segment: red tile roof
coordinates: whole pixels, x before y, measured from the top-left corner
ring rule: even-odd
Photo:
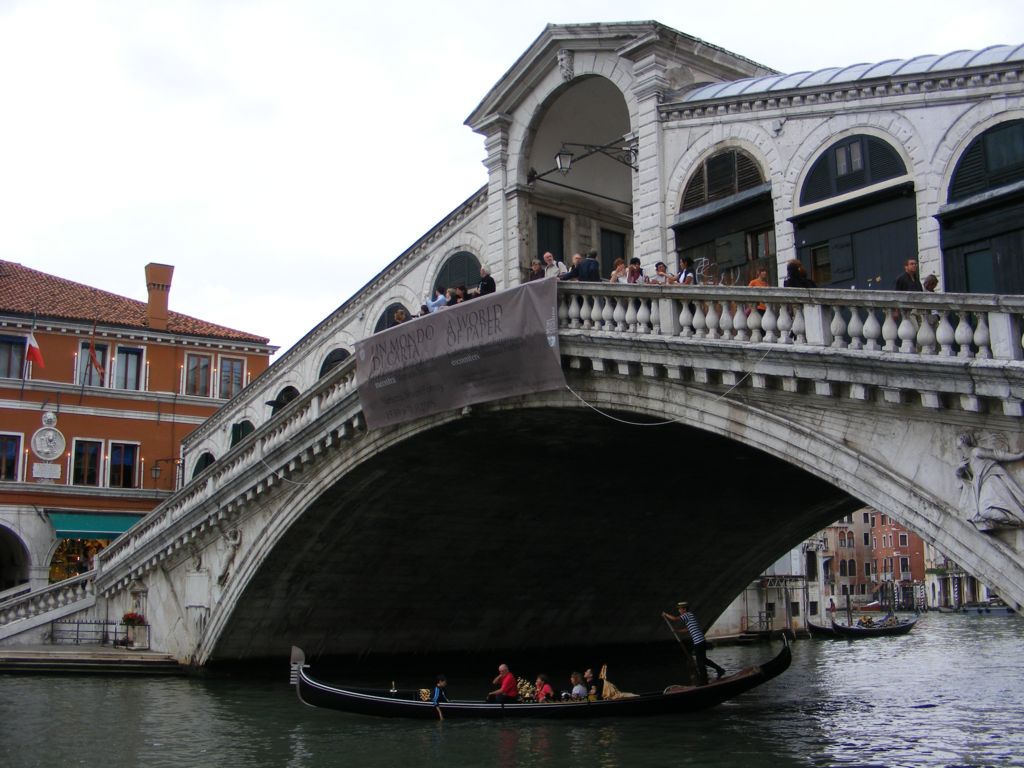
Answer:
[[[25,267],[17,263],[0,260],[0,312],[67,320],[94,322],[110,326],[146,329],[147,303],[98,289]],[[169,310],[167,333],[192,336],[209,337],[259,344],[269,344],[269,339],[208,322]]]

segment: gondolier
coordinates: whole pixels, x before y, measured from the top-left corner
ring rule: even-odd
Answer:
[[[696,616],[689,609],[687,602],[682,601],[677,603],[678,616],[673,616],[663,611],[663,617],[670,621],[679,621],[687,631],[693,643],[698,677],[700,685],[706,685],[708,681],[706,668],[709,667],[715,670],[719,679],[725,674],[725,669],[706,657],[707,648],[706,639]]]

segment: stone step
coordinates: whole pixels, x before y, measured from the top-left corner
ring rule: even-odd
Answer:
[[[172,657],[165,654],[147,651],[134,651],[104,648],[96,646],[38,646],[34,647],[0,648],[0,673],[73,674],[184,675],[187,670]]]

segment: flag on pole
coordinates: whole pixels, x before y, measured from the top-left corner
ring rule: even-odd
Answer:
[[[30,362],[37,364],[41,368],[45,368],[43,356],[40,348],[35,338],[34,333],[30,331],[26,341],[27,341],[26,359]]]
[[[97,355],[95,339],[96,329],[96,323],[94,320],[94,327],[90,338],[89,351],[90,363],[97,375],[99,380],[99,386],[103,388],[105,375],[104,367],[99,360]]]

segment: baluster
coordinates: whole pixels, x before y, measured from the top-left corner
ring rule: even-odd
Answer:
[[[630,301],[619,296],[615,302],[614,317],[616,331],[623,332],[627,330],[626,319],[626,305]]]
[[[708,301],[708,310],[705,318],[707,326],[707,338],[714,339],[718,339],[720,334],[719,327],[719,314],[716,308],[716,303],[713,301]]]
[[[936,334],[936,339],[939,345],[939,354],[942,356],[953,356],[955,353],[954,347],[955,335],[953,327],[949,320],[949,310],[942,310],[940,319]]]
[[[895,310],[891,310],[885,309],[885,320],[882,326],[883,350],[889,352],[897,352],[896,341],[899,337],[897,324],[894,317]]]
[[[569,319],[569,328],[580,328],[580,297],[574,293],[571,299],[568,313]]]
[[[803,305],[794,305],[793,310],[793,319],[792,332],[795,338],[796,345],[802,345],[806,344],[806,325],[803,313]]]
[[[639,301],[639,308],[637,314],[637,332],[643,334],[649,333],[649,324],[651,316],[650,305],[650,300],[642,297]]]
[[[762,316],[758,308],[757,302],[751,304],[749,313],[746,318],[746,326],[749,332],[749,337],[753,343],[757,343],[761,342],[763,337],[762,330]]]
[[[974,332],[969,323],[967,316],[968,312],[959,312],[959,321],[955,333],[955,340],[959,348],[958,357],[965,358],[969,358],[973,357],[973,352],[971,348],[971,344],[974,336]]]
[[[863,348],[863,341],[862,337],[863,331],[863,322],[860,316],[859,308],[855,307],[850,307],[850,320],[847,326],[847,332],[849,339],[849,349],[859,350]]]
[[[831,346],[838,349],[842,349],[847,347],[847,342],[846,338],[847,326],[846,322],[842,315],[842,307],[838,306],[832,306],[833,316],[830,329],[833,339]]]
[[[568,325],[569,315],[569,306],[571,302],[571,297],[561,294],[558,306],[558,322],[560,327],[565,327]]]
[[[693,303],[695,309],[693,322],[696,338],[703,338],[707,337],[707,330],[708,326],[703,301],[697,301]]]
[[[882,327],[878,320],[875,309],[867,308],[863,331],[865,342],[864,348],[869,351],[877,351],[881,348],[879,341],[882,335]]]
[[[973,342],[977,350],[977,357],[981,359],[989,359],[992,357],[991,350],[991,340],[985,312],[977,314],[977,327],[975,330]]]
[[[661,299],[651,299],[650,302],[651,312],[651,316],[650,320],[652,328],[652,335],[660,335],[661,331],[661,324],[660,305]]]
[[[628,305],[625,317],[625,321],[629,332],[633,333],[637,332],[637,315],[636,304],[637,300],[631,298],[627,299]]]
[[[773,343],[778,340],[778,317],[775,312],[774,305],[766,302],[766,307],[765,312],[761,321],[761,325],[764,331],[764,339],[766,342]]]
[[[730,302],[724,300],[721,305],[722,311],[719,320],[719,325],[721,332],[721,338],[726,339],[732,338],[733,333],[733,318],[730,306]]]
[[[747,324],[750,312],[753,312],[753,305],[748,306],[738,303],[733,318],[733,324],[734,338],[740,341],[747,341],[750,335],[747,329]]]
[[[917,335],[917,329],[911,312],[907,310],[901,310],[901,320],[898,330],[898,335],[901,340],[900,348],[900,352],[906,354],[911,354],[916,352],[915,340]]]
[[[591,316],[592,301],[591,297],[584,294],[581,300],[580,316],[581,324],[584,329],[588,329],[592,327]]]
[[[591,327],[596,330],[601,330],[603,319],[603,305],[606,301],[605,297],[595,296],[591,298],[593,303],[591,314]]]
[[[692,325],[694,317],[693,313],[690,308],[691,302],[685,300],[681,302],[682,308],[679,315],[680,331],[680,336],[685,337],[691,337],[694,332]]]
[[[932,355],[936,353],[936,338],[935,331],[932,325],[936,318],[934,314],[929,314],[921,317],[916,341],[919,350],[921,354]]]
[[[617,300],[613,297],[609,296],[604,298],[603,311],[602,310],[603,330],[608,331],[614,330],[614,325],[613,321],[614,317],[614,305]]]
[[[790,306],[785,304],[779,304],[778,326],[780,333],[780,340],[782,344],[788,344],[792,343],[791,333],[793,323]]]

